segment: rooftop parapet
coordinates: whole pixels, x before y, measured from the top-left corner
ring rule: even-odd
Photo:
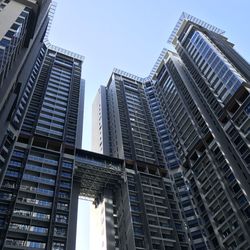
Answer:
[[[221,35],[225,33],[225,31],[221,29],[209,24],[204,21],[193,16],[185,12],[183,12],[180,17],[171,34],[168,40],[168,43],[172,44],[176,44],[177,39],[183,29],[188,21],[190,21],[208,30],[212,31]]]
[[[85,57],[79,54],[62,48],[51,44],[48,38],[54,16],[57,4],[57,3],[53,1],[50,6],[49,13],[48,12],[49,21],[45,36],[43,41],[47,48],[55,51],[65,55],[79,60],[83,62],[85,58]]]

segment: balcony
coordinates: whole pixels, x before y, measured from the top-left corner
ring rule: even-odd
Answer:
[[[5,244],[6,247],[16,249],[29,249],[33,248],[36,249],[41,250],[46,248],[46,243],[38,242],[27,241],[12,239],[6,239]]]
[[[32,226],[24,224],[20,224],[12,223],[9,226],[9,230],[14,231],[23,231],[21,232],[25,231],[31,233],[45,235],[47,235],[48,231],[48,229],[43,227]]]
[[[24,174],[23,177],[23,179],[32,181],[40,183],[42,183],[50,185],[55,185],[55,180],[51,179],[44,178],[31,175],[27,174]]]
[[[50,159],[40,157],[32,155],[29,155],[28,158],[29,160],[36,161],[42,163],[44,163],[56,166],[58,165],[58,161]]]
[[[25,169],[26,169],[34,171],[48,174],[55,175],[56,175],[57,171],[55,170],[42,167],[37,166],[30,164],[26,164]]]
[[[18,198],[17,201],[21,203],[33,205],[37,205],[42,207],[51,208],[52,204],[52,202],[51,202],[40,200],[28,198]]]
[[[54,191],[40,188],[37,188],[30,186],[21,185],[20,188],[20,189],[24,191],[28,191],[33,193],[37,193],[49,196],[53,196],[54,195]]]
[[[48,214],[46,214],[34,212],[23,210],[14,210],[13,215],[13,216],[28,217],[34,218],[39,220],[48,221],[50,219],[50,215]]]

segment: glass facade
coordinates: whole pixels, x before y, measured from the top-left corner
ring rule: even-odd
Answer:
[[[158,143],[158,139],[156,133],[150,113],[146,98],[142,85],[142,83],[116,74],[113,74],[114,79],[107,90],[108,95],[109,119],[110,125],[115,129],[120,131],[121,138],[118,139],[116,134],[113,135],[110,128],[111,138],[111,151],[114,155],[122,158],[131,159],[162,165],[164,165],[163,160],[162,153]],[[115,112],[114,118],[110,115]],[[120,127],[117,128],[118,122]],[[118,149],[118,153],[114,152]],[[115,142],[118,145],[114,145]],[[131,143],[133,144],[131,148]]]
[[[128,161],[125,164],[126,179],[122,189],[122,195],[114,194],[113,205],[116,211],[114,215],[116,235],[116,249],[196,249],[248,249],[250,244],[248,237],[249,227],[249,203],[250,199],[249,174],[249,104],[250,100],[249,89],[249,67],[244,60],[233,48],[233,44],[228,41],[221,30],[189,15],[184,12],[170,38],[178,53],[168,51],[159,59],[150,76],[143,79],[115,69],[106,88],[110,131],[110,148],[113,156],[124,158]],[[156,154],[158,142],[161,146],[159,153],[164,155],[166,176],[162,176],[162,168],[157,165]],[[155,141],[149,136],[152,131],[152,126],[157,136],[156,144],[151,143]],[[128,160],[135,158],[136,162]],[[172,242],[167,241],[171,238]]]
[[[16,127],[21,126],[21,132],[16,143],[0,189],[0,197],[1,209],[0,218],[2,222],[0,243],[3,249],[16,246],[21,249],[24,247],[38,249],[66,249],[68,241],[70,215],[71,211],[70,207],[73,187],[73,175],[74,157],[75,135],[70,130],[75,127],[74,118],[78,116],[79,89],[80,81],[81,61],[48,49],[44,45],[39,53],[24,91],[13,120]],[[24,118],[23,124],[21,124],[23,114]]]
[[[54,138],[63,139],[63,134],[67,108],[70,86],[71,79],[72,75],[72,62],[69,62],[57,59],[54,63],[47,86],[46,93],[43,100],[40,116],[39,116],[36,128],[37,133]],[[69,66],[67,67],[61,67],[62,64]],[[48,55],[53,56],[52,51]]]
[[[2,38],[1,37],[0,44],[0,81],[1,85],[3,80],[7,75],[20,50],[23,46],[24,41],[26,37],[28,19],[31,11],[31,9],[27,7],[24,8],[24,9],[17,18],[10,28]]]
[[[204,34],[199,31],[194,31],[190,39],[189,43],[185,42],[185,48],[189,54],[192,59],[200,70],[203,75],[208,81],[210,87],[215,95],[217,95],[220,101],[226,104],[227,102],[245,80],[237,70],[232,64],[213,44],[209,38]]]
[[[62,250],[75,248],[78,193],[94,198],[94,208],[101,208],[101,237],[102,247],[119,250],[166,249],[194,250],[213,249],[249,249],[250,215],[250,115],[249,66],[223,35],[221,30],[187,14],[183,14],[170,38],[174,45],[177,53],[164,50],[149,77],[143,79],[115,68],[97,106],[99,147],[104,152],[110,152],[111,157],[76,149],[82,134],[79,129],[82,108],[81,69],[83,57],[49,44],[41,44],[48,20],[42,7],[50,1],[29,1],[29,7],[19,1],[22,8],[0,41],[0,89],[10,80],[11,91],[6,90],[0,111],[0,121],[9,123],[1,135],[0,162],[0,249],[47,249]],[[28,47],[36,25],[30,26],[31,15],[38,15],[35,10],[44,14],[44,28],[37,39],[38,43],[30,53],[31,57],[15,74],[22,74],[12,85],[10,74],[22,48]],[[5,0],[0,3],[0,11],[17,2]],[[5,116],[1,108],[8,106]],[[107,117],[104,128],[102,116]]]
[[[18,135],[23,118],[33,91],[34,87],[41,65],[43,59],[44,53],[41,49],[43,45],[42,41],[42,37],[46,29],[48,19],[47,15],[49,7],[50,1],[23,1],[21,2],[5,0],[0,2],[0,22],[5,24],[1,26],[0,49],[0,90],[1,94],[0,103],[0,122],[1,126],[0,143],[0,184],[2,183],[5,171],[13,149],[15,141]]]
[[[144,84],[145,93],[146,93],[150,109],[154,122],[155,126],[157,130],[158,137],[159,137],[167,165],[169,169],[174,169],[179,167],[180,161],[179,163],[179,158],[176,152],[171,133],[170,132],[167,124],[165,121],[164,115],[161,109],[160,104],[160,103],[157,98],[156,93],[153,86],[151,82],[148,82]]]

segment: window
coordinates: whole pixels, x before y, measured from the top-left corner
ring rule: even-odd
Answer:
[[[134,233],[137,235],[143,235],[144,233],[143,234],[143,230],[142,226],[134,226]]]
[[[137,247],[144,248],[144,240],[142,239],[135,238],[135,246]]]

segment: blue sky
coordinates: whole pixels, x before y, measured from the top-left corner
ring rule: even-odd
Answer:
[[[70,0],[59,0],[49,37],[51,42],[56,45],[83,55],[86,57],[83,67],[83,77],[86,81],[84,124],[83,145],[85,149],[91,149],[91,107],[94,98],[100,85],[106,85],[109,78],[114,67],[144,77],[148,75],[159,54],[163,47],[172,48],[167,43],[168,38],[180,15],[184,11],[226,31],[225,35],[229,38],[230,41],[236,44],[236,50],[250,62],[250,48],[249,44],[250,38],[249,20],[250,0],[209,0],[205,1],[191,0],[171,0]],[[79,211],[79,222],[82,231],[78,231],[77,244],[77,250],[88,250],[88,206],[81,203]]]

